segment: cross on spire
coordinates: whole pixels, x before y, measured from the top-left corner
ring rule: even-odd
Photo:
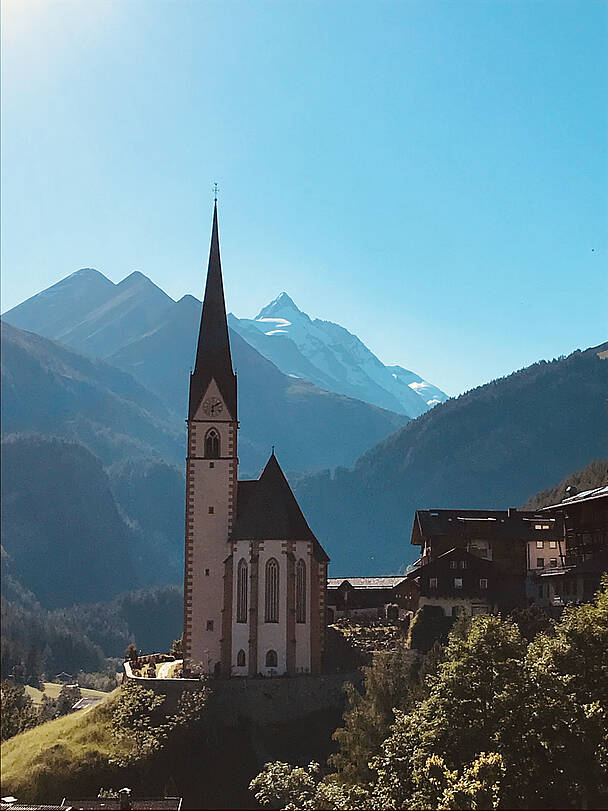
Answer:
[[[214,182],[214,202],[217,202],[218,196],[218,183],[216,182]]]

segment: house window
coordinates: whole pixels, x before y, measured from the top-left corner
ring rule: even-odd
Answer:
[[[244,667],[246,664],[246,657],[244,649],[240,649],[237,654],[237,662],[236,662],[238,667]]]
[[[243,557],[239,562],[237,569],[237,622],[242,623],[247,622],[248,598],[248,566],[246,561]]]
[[[544,541],[540,540],[542,541],[536,541],[536,548],[539,549],[543,549],[544,547]]]
[[[205,571],[205,576],[209,576],[210,572],[209,568],[206,568]]]
[[[549,547],[552,549],[556,549],[557,547],[557,542],[555,541],[550,541],[549,543]]]
[[[306,565],[304,560],[300,559],[297,564],[296,569],[296,622],[301,623],[306,623]]]
[[[434,578],[429,578],[429,588],[434,589],[438,588],[437,587],[438,582],[436,577],[432,577]]]
[[[266,654],[266,660],[265,658],[267,668],[274,668],[278,667],[278,658],[276,650],[269,650]]]
[[[452,560],[451,562],[450,560],[450,568],[452,569],[456,569],[458,565],[456,560]]]
[[[214,462],[210,462],[209,464],[209,468],[212,469],[214,468]]]
[[[208,509],[208,514],[212,515],[213,513],[214,515],[214,506],[209,506]]]
[[[492,558],[489,542],[484,540],[474,540],[469,543],[469,551],[473,554],[477,556],[482,558],[491,560]]]
[[[457,589],[462,589],[463,585],[463,581],[462,578],[454,578],[454,588]]]
[[[472,605],[471,612],[473,616],[488,614],[489,610],[488,606],[484,605]]]
[[[265,621],[269,623],[275,623],[279,621],[279,566],[277,560],[273,558],[267,562],[265,572]]]
[[[204,454],[206,458],[219,458],[220,454],[220,437],[218,431],[214,428],[210,428],[205,435],[204,446]]]
[[[207,620],[206,626],[206,630],[209,631],[213,631],[214,629],[214,621],[212,620]]]
[[[480,590],[481,589],[487,589],[488,585],[488,581],[487,578],[480,578],[479,583]]]
[[[557,567],[557,559],[555,558],[550,558],[550,567],[554,568]]]
[[[536,568],[544,568],[544,558],[540,557],[538,557],[536,561]]]
[[[468,568],[468,562],[465,560],[461,560],[460,559],[459,564],[460,569],[464,569],[463,570]]]
[[[452,607],[452,612],[451,612],[453,617],[457,617],[464,616],[466,612],[464,606],[461,605],[457,605]]]

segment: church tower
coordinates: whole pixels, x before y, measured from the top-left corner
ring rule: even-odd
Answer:
[[[238,459],[237,454],[237,384],[232,365],[221,268],[216,200],[214,207],[210,252],[195,366],[190,378],[189,405],[187,424],[188,437],[186,471],[186,516],[183,649],[185,672],[193,665],[202,666],[204,673],[219,674],[230,647],[231,621],[230,611],[223,610],[226,604],[230,606],[232,582],[229,539],[235,510]]]
[[[195,365],[190,381],[186,478],[186,517],[183,654],[185,675],[200,667],[206,674],[239,677],[292,675],[322,672],[325,632],[325,604],[328,557],[309,526],[273,451],[259,479],[238,481],[237,432],[237,384],[232,365],[221,269],[216,201],[214,206],[210,253]]]

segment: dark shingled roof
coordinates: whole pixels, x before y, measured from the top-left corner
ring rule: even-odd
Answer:
[[[445,536],[464,539],[479,538],[491,539],[498,538],[509,540],[544,540],[561,538],[563,533],[563,519],[532,511],[512,510],[471,510],[467,509],[453,510],[440,509],[436,510],[417,510],[415,516],[411,544],[420,545],[423,537]],[[549,525],[549,530],[535,530],[536,525]]]
[[[207,276],[199,334],[195,367],[190,379],[189,419],[193,418],[203,396],[212,378],[216,380],[219,389],[232,419],[237,420],[237,398],[236,379],[232,365],[224,295],[221,266],[216,202],[214,206],[212,233]]]
[[[322,559],[329,560],[310,528],[304,516],[273,452],[258,481],[239,481],[237,496],[237,518],[231,533],[231,540],[308,540],[314,542]]]

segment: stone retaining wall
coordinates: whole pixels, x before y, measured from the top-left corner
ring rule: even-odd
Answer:
[[[224,726],[235,727],[247,723],[259,726],[270,726],[294,722],[312,714],[324,711],[344,711],[346,698],[344,688],[346,681],[360,686],[363,677],[360,671],[346,673],[319,675],[303,675],[294,677],[213,679],[209,682],[212,693],[209,708],[215,718]],[[198,690],[201,683],[198,679],[162,679],[133,676],[129,662],[124,662],[125,680],[131,680],[152,691],[167,698],[167,711],[172,711],[183,692]]]

